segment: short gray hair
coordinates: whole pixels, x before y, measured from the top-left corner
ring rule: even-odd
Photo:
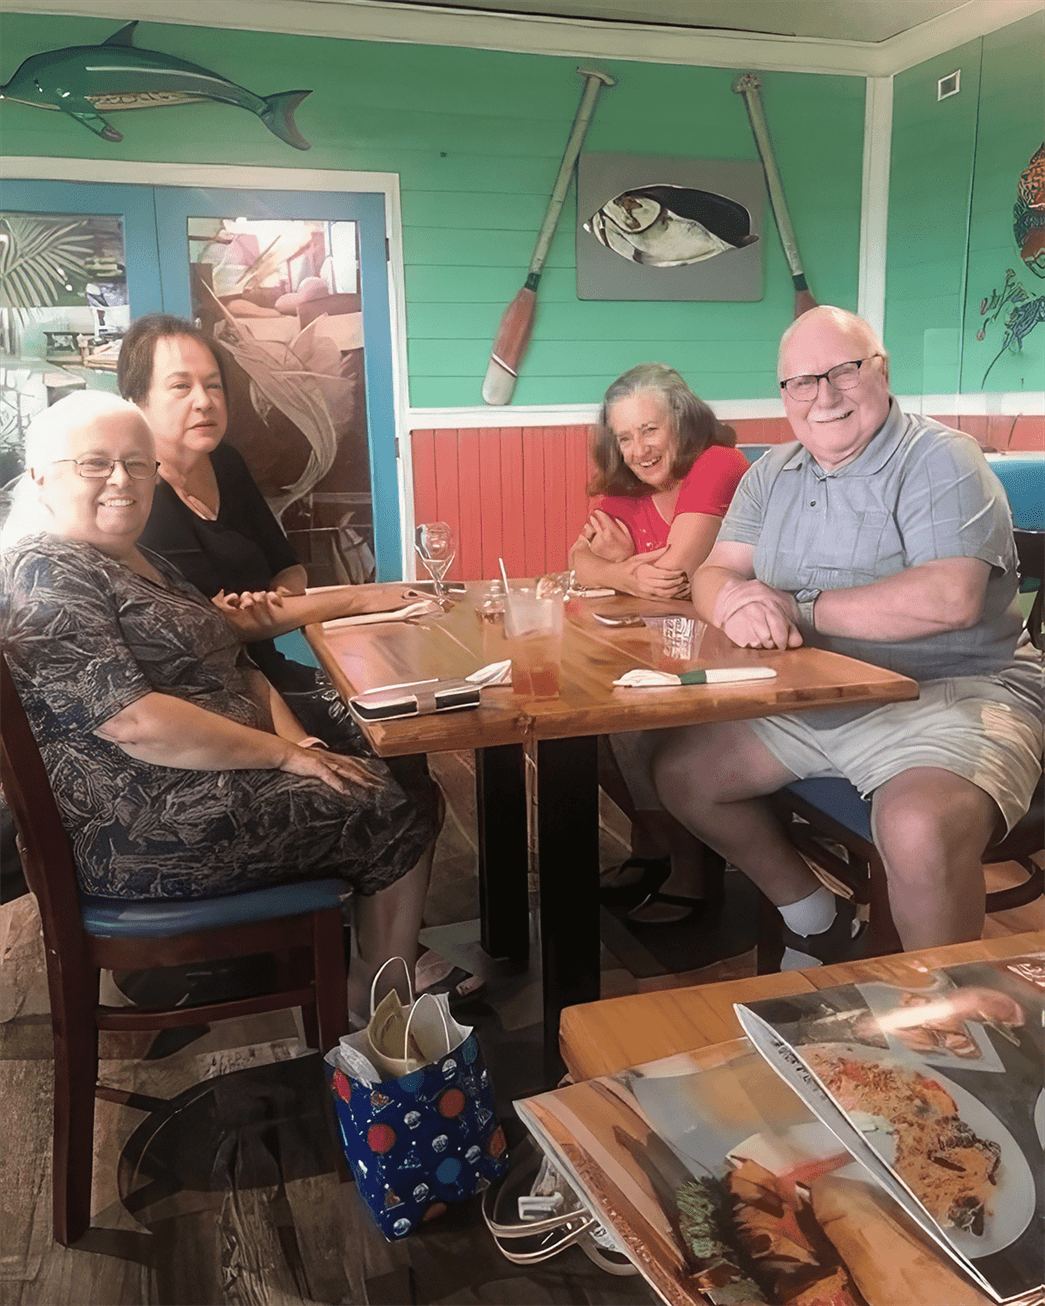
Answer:
[[[84,390],[68,395],[37,414],[30,423],[25,436],[25,472],[17,479],[10,496],[11,506],[0,537],[0,545],[6,549],[24,536],[48,530],[49,522],[40,503],[38,490],[31,472],[52,461],[65,450],[65,441],[69,435],[108,413],[131,413],[147,426],[140,412],[132,403],[107,392]]]
[[[806,322],[811,313],[832,318],[840,327],[855,329],[865,336],[872,348],[871,352],[882,356],[888,369],[889,354],[876,331],[866,320],[851,312],[835,306],[821,305],[804,313],[790,324],[782,335],[778,351],[778,377],[781,371],[783,354],[792,337]]]

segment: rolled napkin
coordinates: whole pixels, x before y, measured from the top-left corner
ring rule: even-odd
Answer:
[[[507,659],[486,665],[465,678],[470,683],[484,687],[507,685],[511,685],[511,660]]]
[[[442,614],[442,609],[439,604],[431,600],[425,599],[407,606],[389,611],[362,613],[332,620],[324,623],[324,628],[328,630],[356,626],[402,621],[415,617]]]
[[[776,678],[776,671],[767,667],[740,667],[736,668],[713,668],[688,671],[680,674],[640,668],[629,671],[612,683],[618,687],[639,688],[721,683],[727,684]]]
[[[619,593],[611,588],[582,586],[584,585],[572,585],[568,591],[568,597],[575,598],[593,599],[604,597],[611,597]]]

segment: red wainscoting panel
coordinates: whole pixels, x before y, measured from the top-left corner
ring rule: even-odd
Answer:
[[[418,430],[411,433],[415,522],[447,520],[458,535],[458,554],[450,577],[464,580],[489,579],[499,575],[498,557],[503,557],[509,576],[534,576],[562,571],[568,566],[568,552],[588,512],[585,486],[592,473],[588,452],[590,426],[575,426]],[[940,416],[938,420],[969,433],[990,449],[1014,452],[1045,449],[1045,418],[1036,415],[975,417]],[[794,439],[785,417],[742,419],[731,422],[740,444],[778,444]]]
[[[587,514],[586,483],[590,475],[588,460],[589,427],[585,426],[552,427],[419,430],[411,432],[415,523],[444,519],[454,528],[458,541],[457,561],[449,574],[455,579],[491,579],[499,574],[498,558],[502,556],[510,576],[534,576],[566,569],[569,549]]]

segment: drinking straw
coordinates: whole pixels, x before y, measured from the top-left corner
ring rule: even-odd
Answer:
[[[508,592],[509,588],[505,565],[502,558],[498,557],[499,565],[502,577],[505,587],[506,595]]]

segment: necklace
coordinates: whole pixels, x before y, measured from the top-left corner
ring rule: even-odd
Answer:
[[[176,491],[189,508],[201,519],[213,522],[217,520],[217,513],[195,496],[186,492],[178,490]]]

